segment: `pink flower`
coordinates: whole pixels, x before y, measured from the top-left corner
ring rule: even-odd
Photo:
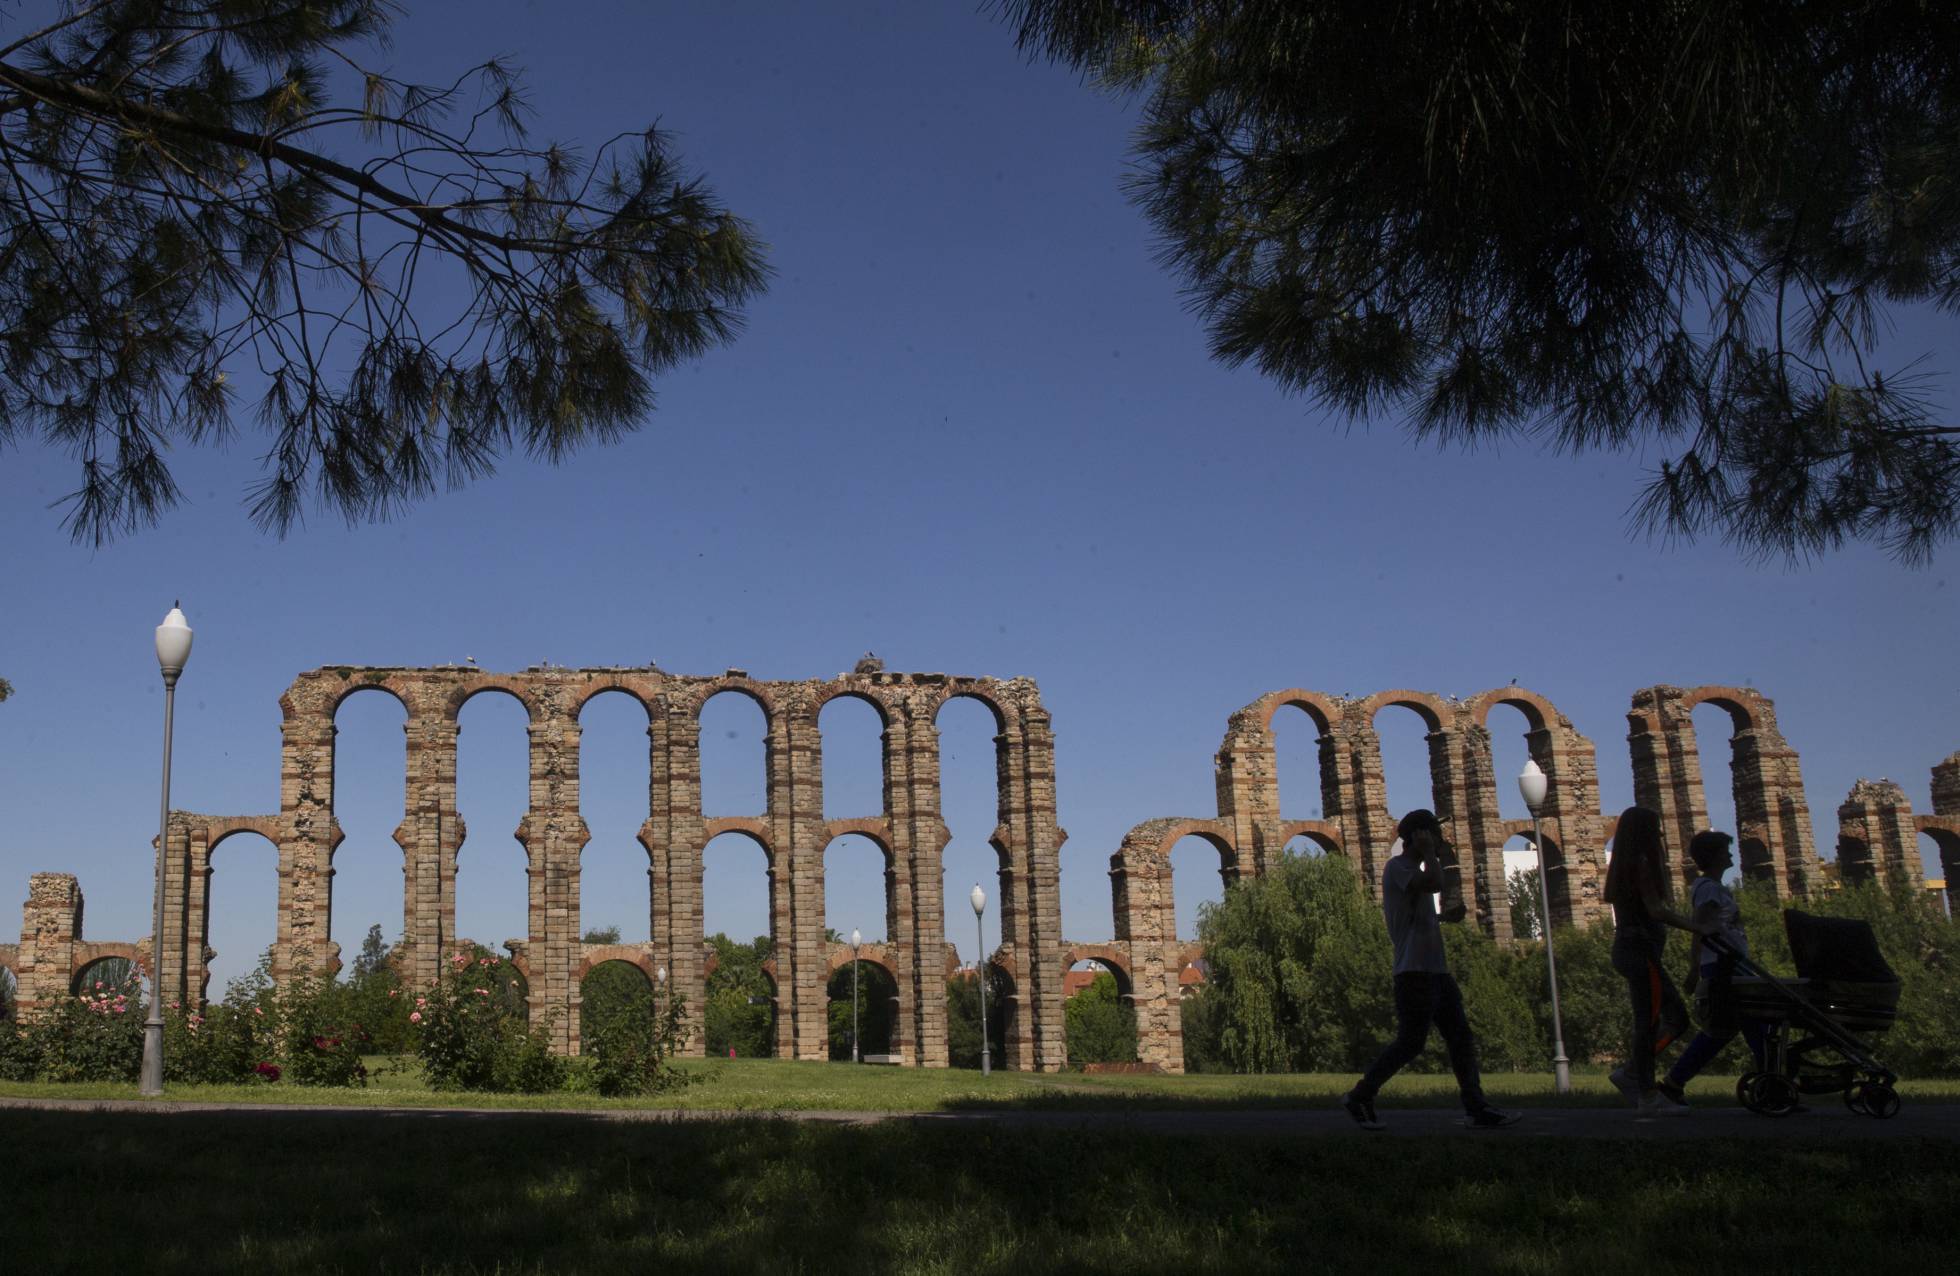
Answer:
[[[487,997],[489,994],[489,990],[482,988],[478,988],[474,990],[475,994],[481,997]]]
[[[118,1014],[122,1014],[126,1012],[126,1006],[119,1004],[114,1007],[114,1013]]]
[[[262,1017],[264,1013],[263,1008],[255,1006],[253,1009],[254,1015]]]
[[[392,988],[388,990],[388,996],[391,998],[396,998],[399,994],[399,989]]]
[[[180,1003],[176,1002],[172,1002],[170,1005],[170,1009],[175,1010],[180,1009]]]
[[[422,1018],[421,1012],[417,1011],[411,1013],[408,1020],[412,1023],[420,1023]]]
[[[416,997],[416,1005],[418,1009],[426,1007],[426,998],[422,997]]]
[[[104,988],[104,983],[101,981],[96,981],[94,984],[95,989],[100,990]]]
[[[482,966],[488,966],[492,964],[492,959],[486,956],[478,959],[478,964]]]

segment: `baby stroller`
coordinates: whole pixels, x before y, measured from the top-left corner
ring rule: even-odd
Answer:
[[[1869,924],[1860,920],[1820,917],[1792,909],[1782,913],[1798,976],[1794,981],[1775,978],[1737,954],[1718,937],[1704,940],[1719,953],[1733,957],[1739,974],[1733,983],[1739,1014],[1767,1025],[1765,1066],[1745,1073],[1737,1083],[1738,1100],[1753,1113],[1782,1117],[1798,1109],[1802,1094],[1842,1093],[1851,1111],[1881,1119],[1893,1117],[1900,1109],[1896,1075],[1873,1057],[1867,1043],[1890,1027],[1896,1016],[1901,983],[1880,952]]]

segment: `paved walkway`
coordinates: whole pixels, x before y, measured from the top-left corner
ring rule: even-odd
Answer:
[[[190,1116],[250,1115],[299,1119],[370,1119],[452,1121],[567,1119],[630,1122],[660,1122],[777,1119],[863,1126],[895,1121],[1040,1129],[1122,1130],[1176,1135],[1380,1138],[1433,1137],[1489,1139],[1522,1138],[1756,1139],[1925,1138],[1960,1141],[1960,1104],[1908,1104],[1896,1118],[1881,1121],[1853,1114],[1835,1101],[1820,1101],[1807,1113],[1779,1119],[1755,1116],[1738,1107],[1700,1108],[1687,1117],[1640,1121],[1624,1108],[1531,1108],[1516,1126],[1494,1131],[1464,1129],[1456,1109],[1380,1109],[1386,1131],[1362,1132],[1339,1110],[1286,1109],[984,1110],[903,1112],[596,1109],[497,1109],[416,1106],[320,1105],[0,1098],[0,1109],[92,1111]]]

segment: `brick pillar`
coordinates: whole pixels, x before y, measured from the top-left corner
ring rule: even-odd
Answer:
[[[1261,723],[1253,705],[1232,715],[1223,741],[1213,761],[1219,819],[1230,828],[1234,846],[1238,849],[1238,876],[1260,876],[1276,863],[1284,847],[1274,734]]]
[[[1934,814],[1942,816],[1960,816],[1960,752],[1955,752],[1933,767],[1931,794]]]
[[[82,936],[84,899],[75,875],[63,873],[38,873],[30,875],[29,895],[24,905],[16,969],[18,1014],[22,1021],[29,1021],[70,995],[75,946]]]
[[[1771,700],[1751,693],[1737,697],[1748,718],[1732,736],[1732,773],[1735,789],[1738,861],[1746,876],[1773,881],[1779,894],[1802,896],[1816,877],[1819,867],[1798,754],[1780,734]]]
[[[823,889],[824,831],[821,744],[816,715],[805,696],[796,694],[782,707],[779,750],[777,723],[771,722],[771,821],[779,842],[772,878],[772,910],[780,921],[775,936],[779,1001],[779,1045],[783,1056],[808,1060],[828,1059],[827,986],[827,945],[824,938]]]
[[[1629,714],[1629,746],[1632,759],[1636,804],[1653,809],[1660,816],[1663,864],[1682,884],[1693,877],[1693,867],[1684,853],[1693,833],[1708,827],[1702,776],[1690,709],[1683,706],[1681,688],[1662,685],[1636,691]]]
[[[1459,708],[1450,731],[1430,734],[1431,783],[1438,805],[1438,814],[1457,853],[1461,892],[1476,924],[1502,943],[1513,937],[1503,851],[1505,839],[1497,792],[1489,729],[1473,721],[1469,712]]]
[[[1369,723],[1355,715],[1336,725],[1336,738],[1324,743],[1322,756],[1323,790],[1333,806],[1324,808],[1340,826],[1342,839],[1371,898],[1380,900],[1382,874],[1396,837],[1394,820],[1388,813],[1378,733]]]
[[[915,693],[890,706],[892,722],[884,735],[885,811],[890,837],[887,897],[887,937],[898,978],[900,1054],[906,1062],[925,1067],[945,1067],[948,1063],[944,954],[945,936],[943,850],[950,838],[941,807],[939,734],[932,713],[933,700]]]
[[[640,838],[650,855],[651,936],[658,963],[668,966],[670,994],[681,999],[690,1017],[689,1036],[682,1053],[691,1057],[704,1057],[706,984],[703,884],[706,833],[701,805],[699,705],[677,700],[655,707],[649,723],[650,776],[649,818]]]
[[[1600,812],[1595,747],[1563,718],[1557,724],[1527,732],[1528,754],[1548,777],[1547,798],[1539,814],[1540,838],[1546,843],[1539,852],[1554,926],[1588,926],[1602,914],[1601,892],[1604,879],[1604,822]]]
[[[575,717],[555,703],[547,702],[529,725],[529,806],[517,833],[529,859],[529,1003],[534,1023],[553,1015],[553,1047],[561,1053],[579,1053],[579,995],[576,969],[582,957],[579,902],[580,877],[579,856],[590,835],[580,813],[579,774],[580,729]]]
[[[1889,780],[1870,781],[1860,779],[1838,810],[1839,824],[1838,855],[1841,879],[1847,884],[1862,880],[1875,880],[1886,888],[1919,887],[1924,879],[1918,844],[1918,829],[1910,804],[1901,786]]]
[[[1064,978],[1059,882],[1059,852],[1066,835],[1057,822],[1054,746],[1051,718],[1038,702],[1023,705],[1020,738],[1022,761],[1016,807],[1023,826],[1022,944],[1022,1006],[1030,1018],[1033,1058],[1024,1065],[1019,1051],[1013,1051],[1017,1066],[1030,1066],[1041,1071],[1059,1071],[1067,1064],[1062,989]]]
[[[330,938],[332,854],[343,836],[333,815],[335,729],[330,703],[324,711],[292,714],[282,723],[281,816],[283,834],[279,847],[278,891],[279,913],[272,974],[276,982],[303,967],[319,974],[333,969],[338,953]]]
[[[185,889],[181,948],[184,958],[181,982],[169,986],[171,994],[165,1004],[174,999],[186,1006],[202,1006],[208,999],[209,960],[212,955],[208,947],[210,888],[212,876],[209,829],[200,822],[189,827],[186,850]]]
[[[404,817],[393,836],[404,855],[403,938],[402,973],[409,983],[417,986],[434,981],[440,974],[443,955],[460,938],[456,933],[456,872],[463,831],[456,807],[457,749],[460,727],[437,694],[417,694],[404,727],[406,735],[406,785]],[[473,937],[494,946],[497,937]]]
[[[1133,828],[1110,860],[1116,945],[1126,950],[1130,963],[1140,1062],[1157,1064],[1168,1072],[1182,1073],[1183,1060],[1178,980],[1174,909],[1165,838],[1174,820],[1153,820]]]
[[[191,930],[193,912],[203,911],[196,901],[199,886],[209,881],[193,874],[193,841],[206,842],[201,820],[173,810],[167,820],[167,838],[158,852],[163,856],[164,882],[163,935],[150,937],[145,960],[154,985],[162,994],[165,1005],[197,1000],[201,984],[191,981],[189,952],[195,949],[201,959],[203,932]],[[152,867],[152,909],[154,905],[154,861]],[[203,962],[196,960],[200,973]]]

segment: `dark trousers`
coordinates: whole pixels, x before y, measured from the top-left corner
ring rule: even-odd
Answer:
[[[1616,936],[1611,952],[1611,963],[1627,982],[1633,1018],[1631,1049],[1627,1070],[1643,1094],[1653,1091],[1656,1054],[1686,1029],[1689,1019],[1685,1004],[1663,965],[1664,938],[1654,940],[1622,933]]]
[[[1759,1020],[1744,1019],[1740,1014],[1733,985],[1736,968],[1733,958],[1723,958],[1705,978],[1706,1002],[1705,1026],[1690,1043],[1669,1073],[1668,1080],[1674,1085],[1684,1085],[1697,1074],[1739,1033],[1744,1036],[1759,1069],[1765,1066],[1767,1026]]]
[[[1371,1102],[1385,1083],[1424,1049],[1432,1024],[1442,1035],[1465,1109],[1473,1113],[1485,1107],[1473,1037],[1458,986],[1450,974],[1415,972],[1394,975],[1394,998],[1398,1033],[1353,1089],[1355,1098]]]

